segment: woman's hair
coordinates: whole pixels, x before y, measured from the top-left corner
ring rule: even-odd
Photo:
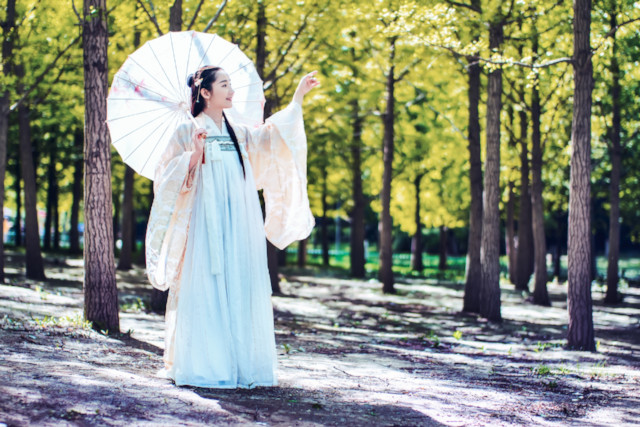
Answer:
[[[205,101],[200,94],[200,91],[203,87],[211,92],[213,83],[216,81],[217,73],[222,68],[213,66],[204,66],[193,74],[188,76],[187,83],[191,90],[191,112],[194,118],[203,111],[205,105]]]
[[[201,68],[193,74],[189,75],[187,80],[187,84],[191,89],[191,112],[194,118],[204,110],[205,100],[199,95],[200,89],[204,88],[211,91],[213,83],[215,83],[218,71],[222,70],[222,68],[213,66],[206,66]],[[223,111],[224,121],[235,147],[243,170],[243,174],[246,179],[246,172],[243,159],[235,132],[229,123]]]

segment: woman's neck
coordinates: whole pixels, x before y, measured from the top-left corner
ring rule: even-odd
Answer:
[[[223,110],[221,109],[215,109],[211,108],[204,111],[204,113],[208,115],[220,129],[222,129],[223,123]]]

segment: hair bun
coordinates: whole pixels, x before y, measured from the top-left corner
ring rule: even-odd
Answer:
[[[188,87],[191,87],[193,85],[194,81],[194,74],[190,74],[187,79],[187,83]]]

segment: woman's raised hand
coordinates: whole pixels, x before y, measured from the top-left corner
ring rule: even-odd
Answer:
[[[301,105],[305,95],[315,87],[321,83],[315,78],[317,71],[313,71],[306,75],[301,79],[294,95],[293,100]]]

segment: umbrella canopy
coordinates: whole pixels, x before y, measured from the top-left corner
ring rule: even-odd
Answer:
[[[148,42],[131,54],[114,77],[107,101],[107,121],[113,144],[125,162],[139,174],[152,179],[157,162],[177,128],[186,123],[196,123],[190,113],[191,91],[187,84],[187,77],[205,65],[221,66],[229,75],[234,89],[233,108],[224,111],[233,121],[253,127],[262,123],[264,102],[263,85],[252,61],[235,45],[214,34],[186,31],[182,32],[171,32]]]

